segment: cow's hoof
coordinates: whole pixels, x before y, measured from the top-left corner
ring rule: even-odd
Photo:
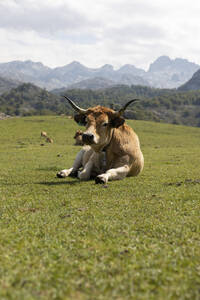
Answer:
[[[65,178],[66,176],[62,171],[60,172],[59,172],[55,175],[59,178]]]
[[[78,176],[78,171],[72,171],[69,175],[70,177],[77,178]]]
[[[95,179],[95,183],[98,184],[105,184],[106,182],[104,178],[101,178],[97,176]]]

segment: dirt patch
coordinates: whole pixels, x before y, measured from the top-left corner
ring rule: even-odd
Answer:
[[[169,183],[164,184],[167,186],[178,186],[176,187],[183,185],[189,185],[200,184],[200,179],[185,179],[184,181]]]

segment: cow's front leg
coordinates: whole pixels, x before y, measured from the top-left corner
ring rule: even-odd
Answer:
[[[82,162],[83,156],[85,152],[84,148],[83,150],[82,148],[78,153],[76,157],[72,168],[68,169],[65,169],[58,172],[57,175],[58,178],[64,178],[68,176],[77,177],[78,169],[82,166]]]
[[[93,161],[88,161],[85,166],[83,170],[78,172],[78,178],[81,180],[88,180],[90,179],[91,173],[93,166]]]
[[[64,178],[68,176],[72,173],[73,169],[74,168],[69,168],[71,169],[65,169],[58,172],[57,175],[58,178]]]
[[[96,184],[104,184],[108,182],[110,180],[120,180],[126,177],[128,174],[130,170],[130,167],[128,165],[124,165],[124,166],[116,168],[109,169],[109,170],[102,174],[97,176],[95,180]]]

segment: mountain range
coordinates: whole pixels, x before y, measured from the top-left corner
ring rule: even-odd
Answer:
[[[101,89],[114,86],[118,84],[149,86],[159,88],[176,88],[182,85],[190,79],[196,71],[200,69],[199,65],[180,58],[171,59],[167,56],[161,56],[152,63],[150,65],[147,71],[130,64],[127,64],[116,70],[112,65],[107,64],[99,68],[89,68],[76,61],[61,67],[52,68],[45,66],[40,62],[34,62],[29,60],[25,61],[13,61],[5,63],[0,63],[0,77],[11,82],[11,84],[19,85],[19,82],[29,82],[48,90],[63,88],[68,89],[76,88],[81,89]]]

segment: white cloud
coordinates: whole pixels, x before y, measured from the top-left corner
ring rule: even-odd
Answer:
[[[0,2],[0,27],[5,28],[19,30],[33,30],[39,33],[47,33],[51,35],[61,32],[70,33],[80,29],[83,30],[95,25],[94,23],[90,22],[88,18],[74,10],[68,5],[63,3],[58,4],[55,7],[55,3],[48,4],[48,1],[24,1],[14,2],[13,1],[13,5],[6,5],[7,1]],[[11,4],[10,0],[8,3]]]
[[[99,1],[87,0],[74,1],[70,0],[0,0],[0,62],[29,59],[36,61],[40,61],[49,66],[63,65],[75,60],[91,67],[96,67],[107,63],[112,64],[116,67],[128,63],[141,67],[146,67],[160,55],[168,55],[173,58],[178,57],[186,58],[200,64],[200,41],[198,37],[200,26],[199,22],[200,4],[197,0],[191,1],[174,0],[173,2],[156,0],[103,0]]]

